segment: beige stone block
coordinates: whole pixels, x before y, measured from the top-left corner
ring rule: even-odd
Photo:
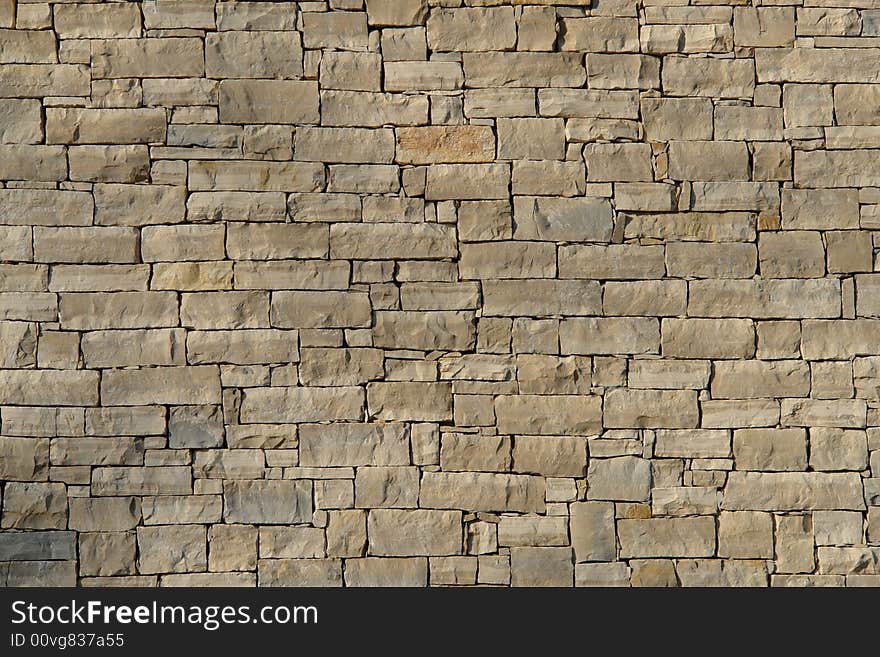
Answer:
[[[660,281],[611,281],[604,283],[603,310],[607,315],[620,316],[667,316],[684,315],[687,303],[687,284],[683,281],[664,280]]]
[[[186,191],[183,187],[155,185],[96,184],[94,189],[95,205],[95,224],[108,226],[113,225],[140,226],[149,224],[182,222],[184,218]]]
[[[628,385],[632,388],[661,389],[693,389],[698,390],[707,387],[710,375],[710,365],[707,361],[636,359],[630,362],[628,376]]]
[[[5,63],[0,74],[0,97],[40,98],[46,96],[88,96],[90,87],[88,69],[84,66],[72,64],[22,64]]]
[[[794,42],[795,32],[795,13],[793,8],[783,7],[766,7],[756,8],[736,7],[734,11],[733,23],[734,33],[734,41],[737,46],[758,47],[772,47],[789,46]]]
[[[384,47],[382,54],[374,53],[331,51],[325,52],[322,57],[319,76],[322,89],[365,91],[372,91],[377,92],[381,90],[382,61],[384,55],[387,59],[387,54]]]
[[[454,233],[448,226],[432,224],[334,224],[330,230],[330,254],[333,259],[424,259],[454,256],[457,252]]]
[[[750,280],[710,280],[690,282],[688,311],[692,316],[717,317],[725,316],[763,318],[835,317],[840,315],[838,282],[827,279],[808,280],[786,279]]]
[[[669,168],[668,176],[674,180],[698,180],[712,181],[749,180],[749,154],[745,143],[737,141],[674,141],[670,142],[668,146]]]
[[[168,77],[201,77],[204,73],[204,57],[202,40],[195,38],[157,38],[115,39],[96,40],[92,44],[92,73],[95,78]]]
[[[784,573],[805,572],[812,572],[815,566],[814,545],[812,522],[810,515],[798,515],[776,516],[776,562],[777,570]]]
[[[352,128],[328,128],[303,126],[295,129],[294,158],[299,160],[323,162],[356,163],[391,163],[394,159],[395,145],[393,132],[387,129],[375,130]]]
[[[610,245],[575,245],[561,246],[558,251],[559,278],[622,279],[643,279],[658,278],[664,276],[664,250],[662,246],[647,246],[623,244]]]
[[[647,144],[587,144],[584,149],[584,158],[587,163],[587,182],[650,181],[654,180],[651,150]]]
[[[101,382],[101,396],[103,403],[110,405],[179,404],[217,403],[220,399],[219,371],[214,366],[198,366],[196,367],[166,367],[137,370],[117,370],[105,372]]]
[[[732,51],[734,33],[729,24],[709,24],[703,25],[647,25],[642,27],[640,33],[640,39],[642,51],[654,54],[713,52],[719,53]]]
[[[867,466],[868,453],[865,433],[862,431],[820,427],[810,427],[810,466],[814,471],[864,470]]]
[[[262,387],[247,389],[241,404],[241,421],[245,423],[312,422],[326,420],[359,420],[363,418],[364,389],[355,387],[320,388],[316,387]]]
[[[769,473],[731,472],[722,502],[722,508],[728,510],[804,511],[845,509],[860,510],[864,508],[861,482],[857,473],[820,473],[816,472],[796,473]]]
[[[552,278],[556,272],[555,251],[552,245],[535,242],[505,241],[497,241],[492,244],[492,250],[487,254],[485,244],[463,244],[460,248],[461,256],[459,264],[460,277],[464,279],[493,279]]]
[[[304,385],[355,385],[381,378],[384,373],[384,355],[379,349],[359,348],[308,348],[301,351],[300,379]],[[282,362],[296,360],[284,357],[277,359]]]
[[[69,527],[80,532],[104,531],[121,532],[133,529],[141,522],[141,504],[139,499],[134,497],[89,497],[79,498],[75,497],[68,500],[69,508]]]
[[[765,471],[806,471],[807,459],[806,432],[802,429],[743,429],[734,431],[733,450],[737,469]]]
[[[223,31],[207,34],[205,40],[205,73],[209,78],[300,78],[303,71],[300,34],[294,31],[253,31]]]
[[[424,556],[461,554],[462,548],[461,512],[422,509],[414,510],[381,509],[369,511],[368,518],[369,554],[381,556]]]
[[[312,486],[310,481],[265,480],[243,481],[225,481],[223,485],[224,497],[224,519],[231,523],[291,524],[310,522],[312,515]]]
[[[218,30],[293,30],[296,26],[296,4],[291,2],[248,2],[225,1],[216,3],[216,21]]]
[[[55,146],[20,144],[0,144],[0,177],[6,180],[21,180],[41,182],[61,181],[67,177],[67,164],[65,160],[63,147]],[[73,167],[70,174],[73,175]]]
[[[692,391],[639,390],[614,389],[607,392],[604,399],[604,407],[603,422],[606,427],[617,428],[694,428],[699,423],[696,393]]]
[[[71,180],[99,183],[129,183],[146,182],[149,175],[150,160],[147,147],[139,145],[113,146],[73,146],[68,149]]]
[[[422,478],[419,499],[420,506],[428,508],[458,508],[476,511],[516,511],[526,513],[544,511],[544,484],[542,478],[525,475],[516,475],[485,473],[472,473],[424,472]]]
[[[720,362],[716,364],[712,380],[711,393],[714,399],[732,398],[737,399],[775,397],[804,397],[809,395],[810,387],[810,375],[808,366],[800,361],[781,361],[736,361]]]
[[[197,525],[166,525],[168,526],[139,527],[137,532],[138,548],[138,570],[142,573],[184,572],[203,571],[207,569],[207,537],[205,528]]]
[[[420,474],[418,468],[410,467],[365,467],[358,468],[355,479],[355,506],[368,509],[381,508],[414,508],[418,506]]]
[[[208,571],[220,572],[244,570],[253,570],[257,564],[257,553],[258,533],[257,528],[245,525],[212,525],[208,531],[208,538],[210,546],[208,558]]]
[[[553,435],[596,435],[601,427],[601,400],[595,395],[502,395],[495,399],[495,413],[498,420],[498,430],[503,433]]]
[[[681,516],[704,515],[716,515],[718,506],[717,491],[716,487],[705,487],[688,486],[684,487],[656,488],[652,489],[652,516]]]
[[[225,123],[239,122],[244,123],[288,124],[299,123],[317,123],[319,119],[319,100],[317,83],[313,81],[299,80],[251,80],[229,79],[221,81],[219,88],[220,119]]]
[[[458,52],[511,50],[516,43],[517,33],[513,7],[488,7],[483,8],[438,9],[431,12],[427,22],[427,34],[428,44],[432,51],[447,51]]]
[[[607,317],[603,318],[564,318],[560,325],[560,345],[562,354],[607,355],[653,353],[658,350],[660,336],[658,320],[651,318],[626,318]]]
[[[714,555],[716,543],[715,522],[713,518],[695,518],[662,518],[622,520],[618,521],[618,536],[620,541],[622,557],[705,557]]]
[[[272,325],[281,328],[322,328],[367,327],[371,321],[371,312],[369,299],[366,294],[355,292],[327,291],[283,291],[273,293],[271,312]]]
[[[584,438],[576,436],[517,436],[513,447],[513,470],[517,472],[532,473],[545,476],[570,477],[583,477],[586,465],[586,442]]]
[[[10,482],[4,486],[2,527],[6,529],[66,529],[68,511],[65,485],[58,483],[29,483]]]
[[[381,421],[416,421],[425,422],[450,420],[452,416],[452,384],[439,382],[372,382],[367,387],[367,403],[370,416]]]
[[[319,424],[303,425],[300,430],[300,465],[319,467],[361,466],[371,465],[380,466],[410,465],[409,429],[408,425],[392,422],[378,424],[351,423],[323,425]]]
[[[745,60],[669,56],[665,58],[662,74],[663,91],[671,95],[729,98],[751,98],[754,92],[755,72],[752,63]]]
[[[710,99],[645,97],[641,101],[641,108],[646,136],[650,141],[667,141],[671,139],[711,139],[713,134],[713,115],[712,104]]]
[[[463,54],[464,73],[467,86],[472,88],[517,87],[579,87],[586,81],[586,75],[580,55],[572,53],[519,53],[493,52],[491,53],[467,53]]]
[[[321,124],[329,126],[354,126],[377,128],[390,124],[401,126],[420,125],[428,122],[428,97],[403,94],[371,93],[352,91],[321,91]]]
[[[583,198],[546,198],[525,196],[514,198],[514,213],[515,221],[514,238],[521,240],[567,241],[594,241],[605,242],[610,240],[613,226],[611,206],[606,199]]]

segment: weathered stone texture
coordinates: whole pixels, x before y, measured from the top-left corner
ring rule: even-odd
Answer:
[[[177,586],[776,586],[877,584],[880,577],[880,241],[880,5],[874,0],[622,2],[618,0],[333,0],[324,2],[0,0],[0,585]]]

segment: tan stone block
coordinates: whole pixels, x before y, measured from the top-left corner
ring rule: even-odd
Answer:
[[[603,310],[607,315],[620,316],[667,316],[684,315],[687,303],[687,284],[683,281],[663,281],[610,281],[605,283],[603,297]]]
[[[367,402],[370,416],[382,421],[443,421],[452,419],[452,389],[450,383],[428,382],[374,382],[367,385]]]
[[[317,328],[368,327],[371,321],[371,311],[369,299],[366,294],[354,292],[324,291],[283,291],[273,293],[271,312],[272,325],[281,328]]]
[[[477,511],[499,511],[544,512],[544,484],[542,478],[525,475],[516,475],[485,473],[469,473],[425,472],[422,477],[419,499],[420,506],[428,508],[459,508]]]
[[[671,139],[711,139],[713,134],[712,104],[709,99],[644,97],[641,101],[641,108],[647,138],[652,141],[667,141]]]
[[[729,476],[722,503],[722,509],[735,510],[798,511],[848,509],[859,510],[864,508],[861,482],[857,473],[767,473],[731,472]]]
[[[166,525],[168,526],[139,527],[137,531],[138,549],[138,570],[142,573],[183,572],[204,571],[207,567],[207,543],[206,528],[196,525]]]
[[[195,38],[181,38],[119,39],[96,40],[92,44],[92,73],[95,78],[168,77],[193,76],[198,78],[204,74],[204,58],[202,40]]]
[[[587,144],[584,149],[584,158],[587,164],[587,182],[650,181],[654,180],[654,176],[650,146],[646,144]]]
[[[647,25],[642,27],[640,33],[640,41],[643,52],[655,54],[712,52],[719,53],[732,51],[734,33],[729,24],[707,24],[705,25]]]
[[[369,554],[384,556],[423,556],[460,554],[462,549],[461,511],[419,510],[379,510],[369,511],[368,518]]]
[[[509,470],[511,465],[511,441],[509,437],[499,436],[483,436],[464,433],[444,433],[441,438],[440,449],[440,462],[442,469],[460,471],[494,471],[498,472]]]
[[[135,572],[136,538],[134,534],[123,532],[95,532],[93,533],[80,533],[79,538],[79,569],[80,575],[110,576],[131,574]]]
[[[653,353],[658,350],[660,337],[658,320],[651,318],[623,318],[608,317],[604,318],[564,318],[560,325],[560,341],[561,353],[566,354],[606,355],[625,354]]]
[[[383,55],[387,59],[388,55],[384,46],[381,55],[377,53],[346,52],[342,51],[329,51],[324,53],[321,60],[319,80],[322,89],[365,91],[372,91],[377,92],[381,90],[382,63]]]
[[[220,120],[226,123],[237,122],[279,124],[306,123],[317,123],[319,119],[319,100],[317,83],[313,81],[287,80],[238,80],[231,79],[221,81],[219,89]]]
[[[815,566],[814,544],[811,515],[800,515],[776,516],[776,565],[779,572],[812,572]]]
[[[100,5],[90,8],[87,17],[80,7],[62,4],[54,6],[54,29],[58,36],[64,39],[95,38],[113,38],[136,37],[140,35],[141,15],[136,6],[125,4],[118,4]]]
[[[612,210],[607,200],[588,198],[562,198],[516,197],[514,201],[514,213],[515,221],[514,238],[522,240],[572,241],[610,241],[613,226]]]
[[[296,129],[294,147],[294,157],[298,160],[325,162],[356,163],[391,163],[394,159],[394,134],[390,129],[374,130],[354,128],[329,128],[304,126]]]
[[[303,59],[299,33],[292,31],[283,32],[257,31],[253,32],[241,31],[223,31],[206,35],[205,44],[205,72],[208,77],[217,78],[298,78],[302,76],[303,68]]]
[[[373,465],[377,466],[410,465],[409,425],[392,422],[379,424],[352,423],[324,425],[319,424],[303,425],[300,431],[300,461],[302,466],[329,467]]]
[[[607,392],[604,399],[603,423],[606,427],[619,428],[692,428],[699,424],[696,393],[691,391],[636,390],[615,389]]]
[[[165,111],[161,109],[92,109],[70,108],[46,108],[46,142],[52,144],[104,144],[127,143],[161,143],[165,141],[166,131],[166,118]]]
[[[312,484],[308,481],[262,480],[251,481],[225,481],[223,486],[224,496],[224,519],[231,523],[289,524],[309,522],[312,516]]]
[[[258,533],[257,528],[245,525],[218,525],[210,526],[208,533],[208,538],[210,546],[208,557],[208,570],[221,572],[243,570],[253,570],[257,564],[257,553]]]
[[[620,541],[622,557],[705,557],[714,555],[716,542],[714,519],[706,517],[700,518],[659,518],[636,520],[619,520],[618,525],[618,536]]]
[[[363,419],[364,389],[355,387],[322,388],[314,387],[249,388],[245,393],[241,406],[241,421],[245,423],[312,422],[326,420],[358,420]]]
[[[351,91],[321,91],[321,124],[329,126],[356,126],[377,128],[390,124],[398,126],[420,125],[428,122],[428,97],[402,94],[370,93]]]
[[[418,506],[420,476],[418,468],[412,467],[364,467],[358,468],[355,479],[355,506],[368,509],[381,508],[414,508]]]
[[[464,72],[468,87],[480,88],[489,87],[579,87],[585,82],[586,76],[580,55],[572,53],[516,53],[494,52],[492,53],[467,53],[463,55]]]
[[[503,433],[554,435],[596,435],[601,427],[601,401],[598,396],[588,395],[577,396],[555,395],[502,395],[495,399],[495,412],[498,419],[498,430]]]
[[[760,47],[769,47],[788,46],[793,43],[795,35],[795,13],[793,8],[783,7],[754,8],[736,7],[734,11],[733,27],[734,31],[734,41],[737,46]]]
[[[60,483],[29,483],[10,482],[4,486],[2,525],[4,529],[66,529],[68,513],[66,487]]]
[[[733,449],[737,469],[768,471],[801,471],[806,469],[807,460],[806,435],[804,429],[742,429],[734,432]]]
[[[137,370],[117,370],[105,372],[101,384],[101,397],[104,403],[110,405],[179,404],[217,403],[220,399],[219,371],[214,366],[198,366],[196,367],[166,367]]]

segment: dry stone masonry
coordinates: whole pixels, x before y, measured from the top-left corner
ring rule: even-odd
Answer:
[[[253,585],[880,586],[880,275],[874,248],[880,234],[880,0],[336,0],[299,2],[0,0],[0,585],[166,586]]]

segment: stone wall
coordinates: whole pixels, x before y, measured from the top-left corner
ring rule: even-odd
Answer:
[[[0,583],[84,585],[774,585],[880,585],[880,274],[873,273],[880,214],[880,0],[338,0],[303,2],[0,0]]]

